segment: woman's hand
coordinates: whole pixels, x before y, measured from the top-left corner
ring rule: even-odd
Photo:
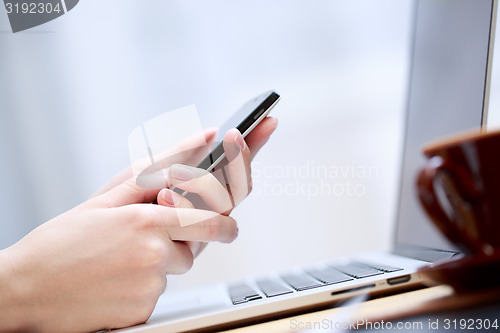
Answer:
[[[194,258],[209,241],[230,242],[237,236],[236,222],[228,215],[233,206],[242,200],[250,190],[250,161],[265,143],[278,124],[276,119],[266,118],[248,137],[237,153],[241,158],[238,163],[228,169],[231,203],[230,207],[220,206],[221,201],[211,199],[207,188],[201,188],[199,181],[178,183],[177,186],[190,186],[207,206],[207,210],[195,208],[189,200],[169,190],[145,189],[138,187],[129,170],[125,171],[88,201],[38,227],[13,246],[0,252],[0,331],[81,332],[124,327],[145,322],[151,314],[159,297],[166,287],[166,274],[182,274],[191,268]],[[233,131],[226,134],[225,149],[228,141],[234,143],[239,140],[238,134]],[[228,195],[221,192],[221,198]],[[155,200],[160,204],[151,205]],[[208,184],[213,184],[213,177]]]
[[[166,274],[181,274],[190,269],[193,262],[193,253],[186,241],[203,242],[215,241],[230,242],[237,236],[237,224],[232,218],[211,212],[205,212],[197,209],[185,210],[183,219],[197,221],[202,214],[205,221],[181,228],[175,210],[161,205],[141,204],[155,200],[157,193],[138,188],[133,181],[127,181],[38,227],[15,245],[0,252],[0,331],[23,330],[30,331],[65,332],[94,331],[102,329],[124,327],[144,322],[149,318],[159,297],[166,287]],[[206,220],[207,213],[212,217]]]
[[[211,173],[205,170],[183,165],[174,165],[169,168],[168,175],[168,182],[170,186],[175,186],[190,193],[185,197],[169,189],[164,189],[158,194],[157,201],[159,205],[178,208],[177,212],[182,213],[184,208],[198,208],[210,210],[227,216],[251,191],[252,187],[251,168],[251,161],[256,154],[267,141],[277,125],[277,120],[273,118],[266,118],[247,137],[246,142],[236,128],[228,131],[224,137],[223,144],[228,163],[223,168]],[[196,257],[205,247],[207,243],[187,242]],[[190,220],[186,221],[180,216],[180,225],[188,225],[196,221]]]
[[[161,161],[162,157],[167,160],[166,164],[169,166],[175,164],[191,165],[190,161],[205,154],[208,148],[207,145],[215,141],[217,133],[216,129],[208,129],[200,133],[203,135],[197,135],[187,139],[178,146],[162,154],[163,155],[156,158]],[[249,149],[249,161],[251,161],[267,141],[278,125],[278,119],[267,116],[245,139],[247,145]],[[106,192],[118,185],[133,177],[133,169],[137,171],[142,169],[140,165],[132,167],[129,167],[122,171],[104,186],[96,192],[93,196],[97,196]],[[224,139],[224,145],[225,151],[231,155],[231,151],[234,151],[233,147],[236,133],[232,129],[230,133],[226,133]],[[168,185],[168,179],[161,179],[156,186],[150,187],[160,190]],[[199,149],[193,149],[193,147],[199,147]]]

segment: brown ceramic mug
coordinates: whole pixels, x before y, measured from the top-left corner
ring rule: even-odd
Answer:
[[[426,146],[423,151],[428,159],[427,163],[420,171],[417,182],[419,199],[427,213],[435,224],[448,239],[466,251],[476,254],[492,255],[496,251],[500,251],[500,131],[495,131],[484,133],[476,132],[463,134],[434,142]]]

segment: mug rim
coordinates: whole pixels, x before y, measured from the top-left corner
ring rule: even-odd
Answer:
[[[422,151],[426,154],[434,151],[448,148],[461,145],[467,142],[476,141],[482,141],[489,138],[494,137],[500,136],[500,128],[489,130],[483,127],[479,127],[477,128],[471,129],[434,139],[423,145]]]

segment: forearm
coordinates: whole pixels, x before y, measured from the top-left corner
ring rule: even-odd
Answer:
[[[34,322],[34,314],[28,309],[29,305],[29,301],[26,296],[26,289],[21,287],[24,279],[19,276],[20,271],[16,264],[15,259],[11,257],[12,249],[0,250],[0,332],[35,331]]]

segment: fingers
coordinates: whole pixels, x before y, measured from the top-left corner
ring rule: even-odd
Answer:
[[[232,200],[225,185],[226,183],[225,177],[222,169],[215,171],[213,174],[206,170],[188,166],[176,164],[170,167],[168,177],[171,185],[192,193],[195,193],[199,195],[210,209],[217,213],[221,214],[231,210],[233,206]],[[221,180],[219,181],[216,177],[217,177]]]
[[[94,194],[100,199],[97,199],[102,206],[109,207],[116,207],[138,203],[149,203],[154,202],[160,190],[166,186],[165,177],[160,177],[161,186],[139,186],[134,178],[123,179],[131,174],[131,169],[129,168],[123,171],[101,190]],[[177,149],[181,151],[189,145],[198,144],[202,142],[214,140],[217,132],[213,129],[207,129],[200,134],[190,138],[181,143]],[[184,158],[192,157],[193,151],[184,151]],[[199,154],[199,149],[194,149]],[[200,137],[201,134],[203,138]]]
[[[196,209],[176,208],[175,210],[178,217],[179,225],[170,225],[168,228],[168,232],[171,240],[184,241],[213,242],[230,243],[237,237],[238,231],[236,221],[231,217],[218,214],[213,212]]]
[[[153,229],[149,228],[144,230],[135,230],[134,235],[134,239],[128,242],[134,245],[129,248],[123,247],[118,250],[125,254],[124,258],[129,260],[125,263],[127,270],[131,268],[140,269],[146,271],[153,271],[161,276],[165,276],[165,274],[182,274],[190,270],[193,264],[194,256],[190,248],[183,242],[174,242],[169,239],[163,233],[159,234],[158,231],[161,229]]]
[[[189,165],[193,163],[197,163],[202,157],[208,153],[209,149],[209,144],[213,142],[216,138],[217,134],[217,129],[213,128],[209,128],[204,130],[189,137],[176,146],[170,150],[159,155],[157,159],[158,160],[169,157],[175,155],[177,156],[177,162],[173,163],[181,163]]]
[[[104,193],[123,183],[135,175],[137,175],[137,182],[140,187],[159,190],[165,187],[164,169],[175,163],[181,163],[190,165],[198,162],[204,156],[209,152],[209,144],[215,140],[217,134],[217,130],[213,128],[208,128],[186,139],[178,145],[167,151],[161,153],[155,156],[157,162],[151,166],[151,159],[136,161],[132,161],[132,165],[123,170],[105,185],[91,196],[91,198],[95,197]]]
[[[154,202],[158,194],[159,190],[155,189],[145,189],[138,186],[133,178],[129,178],[128,180],[100,195],[85,203],[96,203],[97,201],[98,206],[105,207],[118,207],[132,204],[143,203],[150,203]]]
[[[189,241],[230,243],[236,238],[238,230],[236,222],[233,218],[211,211],[189,208],[173,208],[150,204],[136,204],[116,208],[121,214],[115,213],[115,219],[122,220],[126,223],[132,223],[139,230],[150,228],[156,232],[160,232],[164,237],[174,241]]]
[[[187,199],[183,196],[169,189],[163,189],[158,193],[157,202],[159,205],[176,208],[194,208],[193,204]]]
[[[167,150],[153,156],[154,163],[149,159],[134,162],[133,167],[134,173],[137,177],[137,184],[142,187],[153,189],[161,189],[166,187],[167,181],[167,170],[171,165],[179,163],[187,165],[195,165],[205,156],[209,153],[210,149],[209,144],[215,140],[217,133],[216,129],[211,128],[195,134],[177,145]]]
[[[163,189],[158,195],[157,201],[159,205],[170,207],[185,208],[194,208],[192,203],[185,197],[169,189]],[[208,244],[205,242],[185,241],[187,242],[184,242],[190,249],[194,257],[196,258],[206,246]]]
[[[175,154],[178,154],[176,159],[171,161],[170,163],[194,164],[206,151],[205,144],[213,142],[215,140],[217,132],[215,129],[206,129],[200,134],[192,136],[184,141],[176,148],[164,153],[157,157],[162,168],[166,166],[163,160]],[[246,137],[246,141],[251,152],[251,160],[267,141],[278,125],[277,118],[267,117]],[[132,175],[132,168],[128,167],[122,171],[109,182],[90,197],[95,197],[105,193],[128,180]],[[151,173],[155,181],[161,182],[162,186],[147,186],[151,188],[161,189],[165,183],[164,176],[156,177],[157,170],[153,167],[152,172],[145,173],[148,177]],[[192,147],[199,147],[194,149]]]
[[[274,132],[277,127],[278,123],[278,119],[271,117],[267,117],[258,125],[254,129],[245,139],[251,151],[251,159],[253,159],[258,152],[267,141],[272,133]]]
[[[234,206],[238,205],[251,191],[251,153],[242,136],[237,129],[231,129],[225,135],[223,144],[227,159],[229,162],[224,168],[227,174]]]
[[[168,274],[183,274],[189,271],[192,267],[194,259],[194,255],[190,247],[186,244],[182,242],[168,242],[167,254],[163,262],[166,264],[165,273]]]
[[[236,222],[233,218],[210,211],[190,208],[177,208],[165,207],[158,205],[140,205],[143,209],[150,210],[145,212],[145,217],[150,219],[149,223],[163,230],[168,234],[170,239],[174,241],[219,242],[226,243],[230,243],[236,238],[238,231]]]
[[[245,143],[245,141],[237,129],[232,129],[225,134],[223,145],[226,156],[227,164],[213,172],[215,177],[211,177],[208,171],[196,168],[179,165],[174,165],[169,169],[168,177],[171,184],[184,190],[189,192],[198,194],[207,205],[209,209],[219,213],[228,215],[232,208],[240,203],[250,192],[252,187],[251,174],[251,160],[255,153],[252,148]],[[249,142],[257,151],[263,146],[277,126],[277,120],[273,118],[266,118],[254,130],[249,138]],[[223,185],[224,184],[229,184],[229,189]]]

